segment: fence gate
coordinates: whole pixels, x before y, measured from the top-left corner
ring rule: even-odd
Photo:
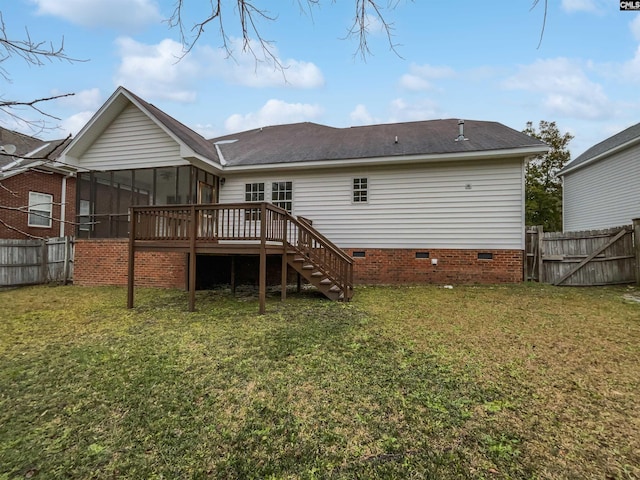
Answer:
[[[72,237],[62,237],[58,238],[25,240],[0,240],[0,286],[13,286],[48,283],[52,282],[65,283],[73,278],[73,266],[74,244]]]
[[[526,227],[526,246],[525,279],[558,285],[588,286],[632,283],[636,282],[636,256],[634,248],[634,235],[632,225],[607,229],[572,232],[543,232],[541,227]]]

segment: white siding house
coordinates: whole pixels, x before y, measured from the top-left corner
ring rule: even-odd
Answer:
[[[563,231],[575,231],[593,229],[601,229],[629,224],[635,218],[640,218],[640,123],[609,138],[589,149],[566,166],[559,174],[563,179]]]
[[[226,177],[226,182],[220,190],[220,203],[245,202],[245,185],[257,182],[264,184],[265,200],[272,201],[271,187],[274,182],[292,182],[292,214],[312,219],[315,227],[342,248],[393,248],[416,249],[434,248],[473,249],[523,249],[523,158],[475,162],[468,161],[359,168],[334,169],[237,174]],[[368,201],[353,203],[353,179],[367,179]]]
[[[343,128],[335,128],[308,122],[264,127],[208,140],[121,86],[67,147],[61,160],[78,168],[78,211],[84,213],[79,233],[90,239],[126,237],[128,230],[128,205],[162,205],[204,203],[235,204],[249,202],[268,202],[288,210],[291,215],[311,220],[313,229],[357,261],[354,267],[356,280],[377,283],[440,282],[510,282],[522,280],[524,237],[524,172],[527,159],[546,152],[549,148],[538,140],[496,122],[449,119]]]

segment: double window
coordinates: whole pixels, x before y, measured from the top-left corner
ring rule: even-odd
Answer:
[[[293,192],[291,181],[271,182],[271,203],[285,210],[290,213],[292,212]],[[245,186],[245,202],[261,202],[265,201],[265,183],[247,183]],[[256,219],[256,215],[252,214],[247,217],[247,220]]]
[[[52,227],[53,195],[35,192],[29,192],[28,222],[28,226],[33,227],[41,227],[48,228]]]

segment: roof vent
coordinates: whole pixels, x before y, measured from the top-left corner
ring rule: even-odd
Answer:
[[[464,123],[465,123],[463,119],[459,119],[461,120],[458,120],[459,134],[455,141],[466,141],[469,139],[464,136]]]

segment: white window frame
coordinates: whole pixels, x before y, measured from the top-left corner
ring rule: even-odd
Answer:
[[[265,195],[265,186],[264,182],[254,182],[245,184],[245,202],[263,202]]]
[[[245,183],[245,202],[264,202],[265,194],[265,182],[254,182],[250,183]],[[260,208],[255,209],[251,209],[245,210],[245,222],[254,221],[260,221]]]
[[[53,201],[53,195],[44,193],[29,191],[28,212],[28,226],[38,228],[52,228]],[[47,220],[47,224],[41,223],[45,220]],[[33,218],[36,223],[31,222]]]
[[[272,197],[272,204],[281,208],[285,210],[291,214],[293,210],[293,181],[274,181],[272,184],[271,199]],[[280,190],[280,186],[284,186],[284,189]]]
[[[354,177],[351,182],[352,188],[352,194],[351,198],[353,204],[365,204],[369,202],[369,184],[368,177]],[[364,201],[362,197],[364,193]],[[364,187],[362,186],[364,182]]]

